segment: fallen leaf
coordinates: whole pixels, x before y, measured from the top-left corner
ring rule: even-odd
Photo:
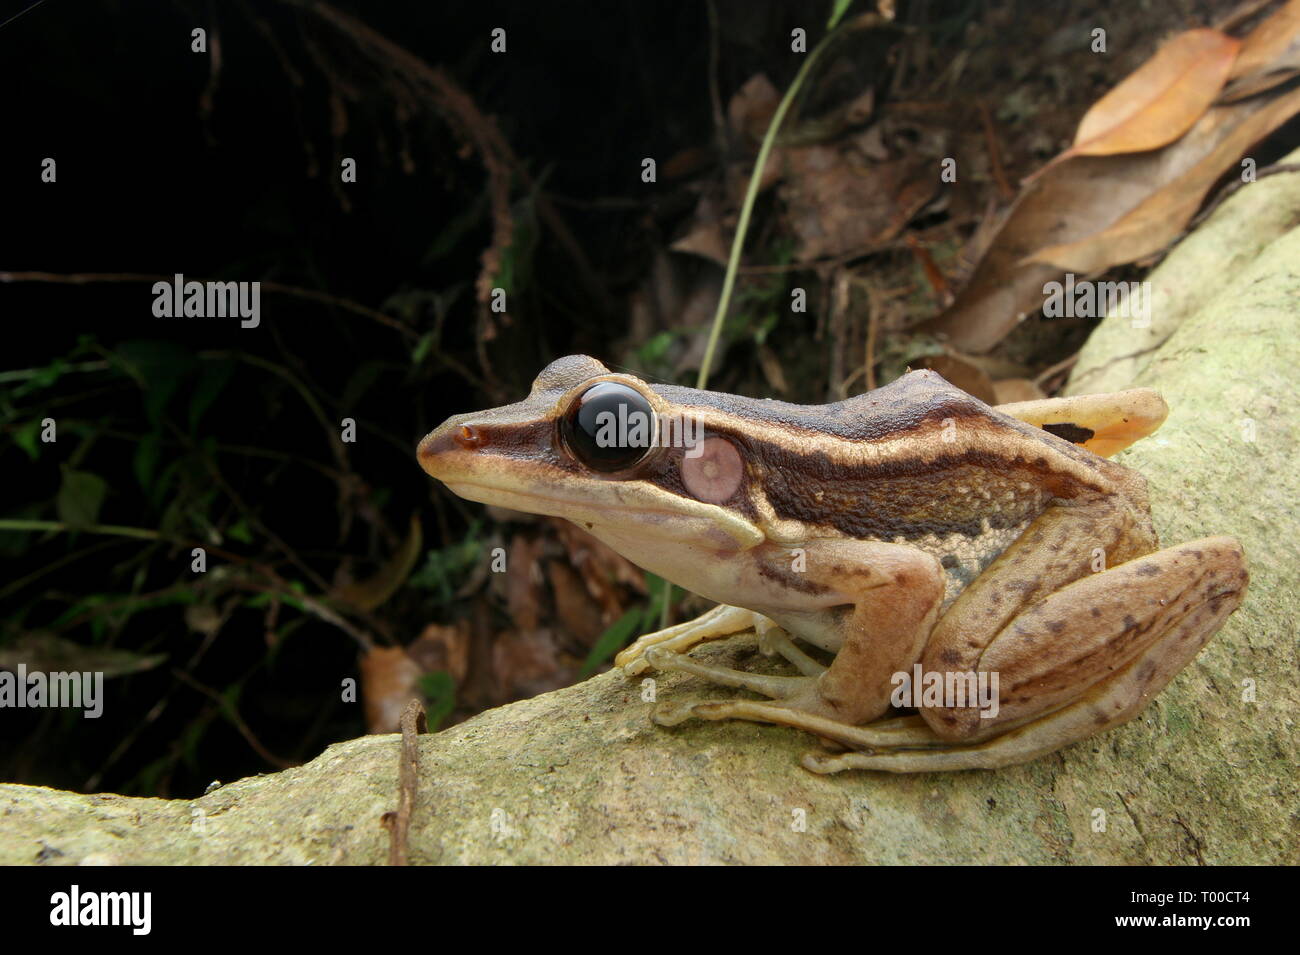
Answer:
[[[409,647],[376,647],[363,655],[360,661],[361,686],[368,731],[373,734],[398,732],[402,712],[410,700],[424,700],[421,680],[426,674],[439,673],[449,675],[451,682],[448,687],[458,687],[465,682],[469,667],[470,638],[467,624],[460,622],[452,625],[429,624]]]
[[[759,144],[765,136],[772,117],[780,103],[780,94],[765,74],[756,74],[744,83],[731,98],[727,107],[727,125],[732,135],[746,138],[753,147]]]
[[[422,550],[422,530],[418,514],[411,514],[408,525],[408,532],[400,547],[384,564],[375,575],[363,581],[339,584],[333,588],[332,595],[335,599],[365,611],[373,610],[385,603],[401,586],[410,574]]]
[[[1296,44],[1300,37],[1300,0],[1291,0],[1260,23],[1242,42],[1241,48],[1229,76],[1233,80],[1250,76],[1257,73],[1276,70],[1283,66],[1300,66],[1290,60],[1300,49]]]
[[[155,667],[167,658],[166,654],[145,655],[126,650],[83,645],[47,631],[30,631],[0,649],[0,668],[13,671],[21,664],[30,672],[101,672],[107,679],[146,671]]]
[[[1212,148],[1190,169],[1168,182],[1106,229],[1077,241],[1043,248],[1029,258],[1029,262],[1050,263],[1064,270],[1084,274],[1098,273],[1118,264],[1132,261],[1161,250],[1178,236],[1200,206],[1205,196],[1222,175],[1253,145],[1300,111],[1300,88],[1270,101],[1249,101],[1216,108],[1210,112],[1234,111],[1233,115],[1207,115],[1202,122],[1214,131]],[[1191,148],[1202,145],[1194,139]],[[1257,107],[1247,113],[1247,107]]]
[[[1038,308],[1045,296],[1043,285],[1060,277],[1057,266],[1025,261],[1044,245],[1071,241],[1104,229],[1152,191],[1148,179],[1161,171],[1150,153],[1104,157],[1078,156],[1058,165],[1026,185],[988,250],[949,308],[920,326],[919,332],[946,336],[951,347],[962,352],[980,354],[992,348],[1030,311]]]
[[[451,625],[428,624],[415,641],[405,648],[407,655],[416,662],[422,672],[447,671],[459,685],[464,682],[468,674],[470,654],[470,636],[466,624],[459,622]]]
[[[367,726],[370,733],[377,734],[397,732],[401,713],[410,700],[420,698],[417,682],[422,672],[418,664],[409,657],[402,647],[375,647],[361,657],[360,664],[362,690]]]
[[[999,405],[1044,399],[1046,395],[1031,379],[1023,378],[1012,378],[994,382],[995,404]]]
[[[517,534],[511,539],[506,565],[510,571],[504,575],[505,592],[509,616],[516,626],[524,630],[532,630],[538,626],[543,598],[541,587],[542,577],[540,562],[545,543],[541,536]]]
[[[1160,150],[1109,156],[1076,156],[1055,165],[1027,184],[989,249],[950,308],[921,326],[917,331],[947,336],[950,345],[961,352],[983,353],[995,346],[1026,314],[1042,305],[1045,284],[1058,279],[1065,270],[1087,275],[1159,251],[1177,236],[1215,182],[1249,147],[1300,109],[1296,90],[1276,99],[1258,98],[1209,109],[1189,132]]]
[[[871,164],[859,160],[854,152],[826,146],[787,149],[780,191],[790,228],[798,240],[795,259],[802,262],[864,250],[894,238],[938,190],[938,178],[921,160],[909,158]]]
[[[492,663],[497,685],[505,691],[508,698],[526,698],[567,685],[574,676],[573,668],[562,666],[560,650],[552,633],[544,629],[526,633],[507,631],[499,634],[492,648]]]
[[[924,356],[916,362],[916,367],[929,369],[938,373],[947,381],[955,386],[989,404],[997,404],[993,383],[985,372],[958,356],[947,354]]]
[[[1091,107],[1080,122],[1073,145],[1056,159],[1057,163],[1077,155],[1107,155],[1155,149],[1174,141],[1192,127],[1215,99],[1227,78],[1242,42],[1216,30],[1206,28],[1185,31],[1166,43],[1147,61]]]
[[[547,573],[555,603],[556,617],[568,633],[574,636],[582,646],[589,647],[604,629],[600,606],[590,593],[577,572],[569,564],[556,560],[547,562]]]

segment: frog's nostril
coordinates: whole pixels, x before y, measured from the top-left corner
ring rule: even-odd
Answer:
[[[453,439],[457,445],[467,450],[472,450],[484,445],[485,439],[481,430],[471,425],[460,425],[453,433]]]
[[[488,435],[486,430],[476,425],[455,423],[449,420],[426,436],[418,446],[417,457],[426,472],[437,477],[457,460],[467,451],[474,451],[488,444]]]

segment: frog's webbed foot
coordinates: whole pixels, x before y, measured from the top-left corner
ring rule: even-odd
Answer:
[[[856,726],[808,710],[806,698],[771,702],[750,700],[692,701],[661,705],[652,716],[658,725],[673,726],[692,718],[711,720],[742,719],[797,728],[842,745],[861,750],[898,747],[921,748],[944,745],[919,715],[912,715],[884,719],[865,726]],[[869,755],[864,752],[847,755]]]
[[[644,653],[647,664],[657,670],[673,670],[698,676],[720,685],[752,690],[774,699],[790,699],[807,694],[815,682],[815,676],[794,677],[753,673],[699,662],[684,654],[676,653],[661,647],[651,647]],[[812,658],[806,658],[809,665],[819,666]]]
[[[1014,733],[979,744],[960,746],[939,738],[918,714],[886,719],[864,726],[855,726],[805,710],[799,701],[764,702],[745,700],[662,704],[651,716],[661,726],[674,726],[693,718],[709,720],[741,719],[796,728],[849,748],[849,752],[808,751],[801,760],[803,767],[814,773],[827,774],[854,769],[902,773],[931,772],[996,767],[1023,761],[1025,749]]]
[[[651,666],[646,656],[647,650],[654,647],[673,652],[682,653],[699,643],[722,638],[751,629],[762,635],[775,626],[767,617],[743,608],[720,604],[695,619],[642,636],[617,654],[614,663],[630,676],[639,675]]]

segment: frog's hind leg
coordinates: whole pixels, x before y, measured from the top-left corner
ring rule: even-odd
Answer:
[[[1171,553],[1161,572],[1175,574],[1180,555],[1210,557],[1194,584],[1173,600],[1161,601],[1156,607],[1170,607],[1171,613],[1154,612],[1143,622],[1130,617],[1122,632],[1136,632],[1145,625],[1155,631],[1155,639],[1109,675],[1075,695],[1053,711],[1020,717],[997,727],[999,735],[981,738],[978,733],[969,743],[940,740],[926,750],[903,747],[893,750],[830,754],[807,754],[802,764],[819,774],[849,769],[869,769],[894,772],[917,772],[999,767],[1026,762],[1132,719],[1189,663],[1239,605],[1245,594],[1246,576],[1239,544],[1228,538],[1211,538],[1183,545],[1134,562],[1127,572],[1141,576],[1151,560]],[[1120,567],[1088,579],[1099,587],[1115,586],[1101,578],[1125,569]],[[1050,683],[1051,673],[1036,677],[1040,683]]]
[[[945,745],[919,716],[905,716],[881,720],[866,726],[855,726],[802,709],[798,700],[774,702],[746,700],[677,703],[663,705],[655,711],[652,718],[658,725],[673,726],[692,718],[711,720],[742,719],[797,728],[843,745],[859,749],[882,747],[921,747]]]
[[[929,750],[899,748],[888,751],[853,752],[838,754],[807,753],[803,759],[804,767],[816,773],[831,773],[853,768],[902,773],[994,768],[1028,762],[1078,740],[1125,723],[1139,713],[1197,653],[1239,603],[1239,595],[1226,594],[1201,605],[1182,625],[1167,632],[1159,641],[1131,663],[1065,707],[981,743],[965,746],[941,743]]]

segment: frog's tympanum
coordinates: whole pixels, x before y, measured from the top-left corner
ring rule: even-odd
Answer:
[[[658,704],[653,719],[668,726],[690,719],[742,719],[799,728],[838,745],[837,751],[808,753],[803,765],[817,773],[857,768],[904,772],[996,767],[1027,761],[1132,719],[1191,660],[1243,600],[1247,582],[1243,550],[1232,537],[1210,537],[1161,549],[1151,523],[1144,477],[1105,458],[1157,428],[1167,413],[1161,397],[1149,390],[990,407],[928,371],[917,371],[873,392],[825,406],[803,406],[648,383],[579,355],[546,366],[521,403],[451,418],[420,442],[421,466],[462,498],[570,520],[644,568],[721,604],[697,619],[641,638],[616,658],[627,674],[676,669],[765,698]],[[765,653],[783,656],[798,675],[755,673],[706,664],[686,654],[696,643],[752,630]]]

